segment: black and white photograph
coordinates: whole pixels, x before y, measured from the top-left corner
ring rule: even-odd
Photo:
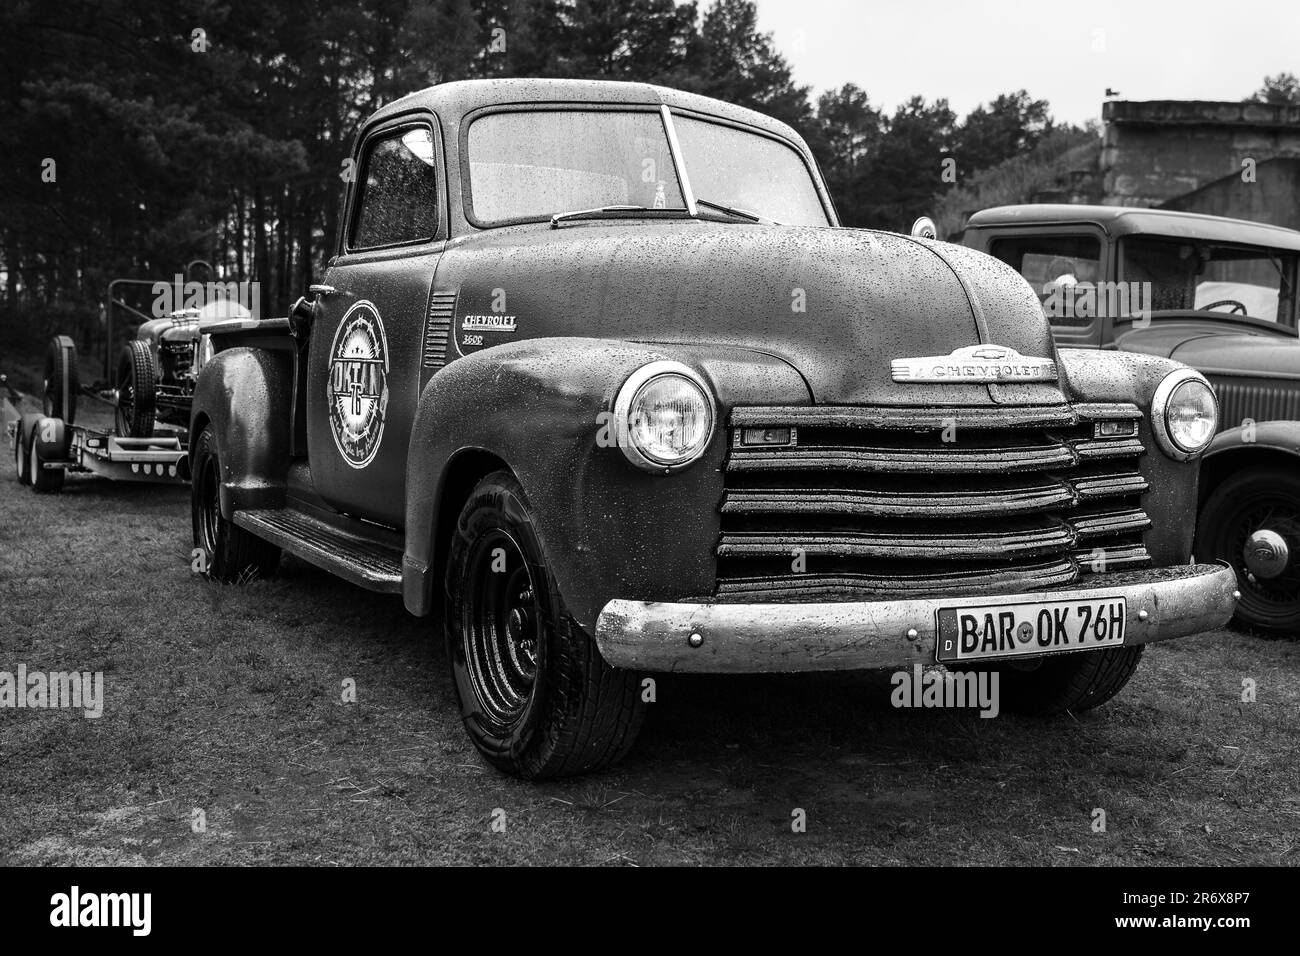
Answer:
[[[10,465],[0,482],[0,881],[43,887],[14,918],[89,942],[187,933],[187,915],[162,894],[207,879],[271,888],[280,869],[350,888],[428,868],[875,869],[870,905],[891,912],[892,867],[925,896],[949,878],[1088,886],[1086,903],[1048,900],[1023,919],[1080,922],[1111,938],[1183,929],[1231,946],[1264,923],[1255,886],[1300,863],[1300,14],[1294,0],[1048,3],[1025,0],[3,0],[0,4],[0,414]]]

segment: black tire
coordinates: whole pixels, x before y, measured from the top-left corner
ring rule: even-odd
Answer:
[[[43,409],[45,416],[59,418],[69,425],[75,421],[77,399],[80,385],[77,367],[75,345],[68,336],[54,336],[47,345],[43,384]],[[65,403],[65,383],[66,387],[66,408]]]
[[[117,399],[115,418],[117,430],[120,435],[131,437],[151,437],[154,431],[156,407],[156,372],[152,355],[148,344],[137,339],[127,343],[119,357],[116,380]]]
[[[624,756],[634,743],[645,714],[638,673],[612,668],[601,657],[594,641],[568,613],[548,569],[524,490],[508,471],[496,471],[479,482],[460,513],[448,557],[444,627],[455,692],[467,731],[478,750],[499,770],[528,780],[577,775],[611,765]]]
[[[14,436],[14,453],[16,477],[20,485],[28,485],[31,481],[28,473],[26,435],[21,418],[16,425]]]
[[[999,676],[999,700],[1001,709],[1026,716],[1046,717],[1089,710],[1106,703],[1126,685],[1140,662],[1144,646],[1137,645],[1074,653],[985,668],[961,668],[965,670],[998,672]]]
[[[191,492],[192,504],[192,526],[194,547],[204,552],[204,575],[210,579],[224,583],[243,583],[274,574],[279,564],[280,549],[227,520],[221,515],[218,501],[220,468],[214,430],[210,425],[204,428],[194,446]]]
[[[33,429],[27,439],[27,456],[29,483],[37,493],[50,494],[61,492],[64,484],[65,473],[62,468],[49,469],[43,468],[45,461],[40,452],[37,432]]]
[[[1203,561],[1227,561],[1237,573],[1241,598],[1237,603],[1235,618],[1238,622],[1274,634],[1294,636],[1300,632],[1300,477],[1293,471],[1280,468],[1253,468],[1228,477],[1210,494],[1201,510],[1196,539],[1197,559]],[[1288,544],[1290,562],[1279,576],[1268,579],[1255,575],[1245,564],[1245,544],[1253,533],[1265,529],[1277,532]]]

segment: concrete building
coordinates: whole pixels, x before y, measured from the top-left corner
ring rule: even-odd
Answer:
[[[1175,209],[1255,220],[1300,229],[1300,105],[1193,101],[1109,101],[1103,107],[1105,130],[1099,158],[1102,200],[1105,204]]]

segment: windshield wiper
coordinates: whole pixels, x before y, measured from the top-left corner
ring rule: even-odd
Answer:
[[[596,208],[556,213],[550,218],[551,228],[558,228],[560,223],[568,221],[634,218],[692,218],[686,209],[652,208],[639,205],[610,205]]]
[[[767,218],[748,210],[728,206],[708,200],[696,198],[696,205],[701,206],[756,223],[774,225],[783,225],[780,222]]]

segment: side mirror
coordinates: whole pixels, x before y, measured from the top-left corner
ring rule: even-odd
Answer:
[[[913,224],[910,230],[910,235],[914,237],[934,240],[938,240],[938,233],[937,226],[933,220],[929,217],[924,216],[917,219]]]

